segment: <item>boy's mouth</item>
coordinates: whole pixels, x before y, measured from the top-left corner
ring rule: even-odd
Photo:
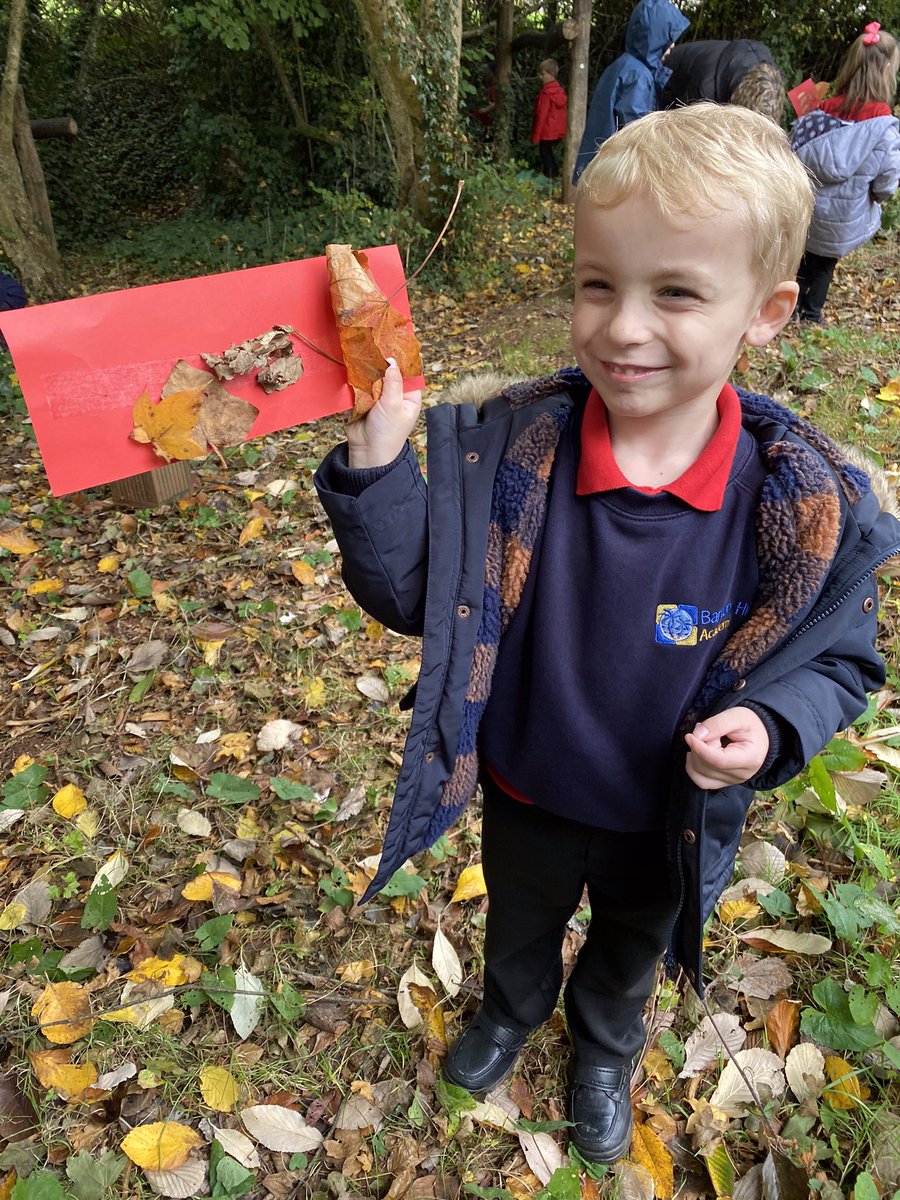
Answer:
[[[602,365],[609,375],[621,379],[638,380],[651,376],[664,368],[660,367],[604,361]]]

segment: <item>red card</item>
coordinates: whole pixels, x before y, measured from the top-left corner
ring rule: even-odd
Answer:
[[[149,446],[131,441],[134,403],[146,388],[155,403],[175,362],[181,357],[194,367],[205,367],[199,353],[220,354],[230,346],[263,333],[276,324],[289,325],[340,361],[341,353],[329,292],[325,257],[320,257],[90,296],[0,314],[0,325],[8,342],[53,494],[58,495],[128,477],[166,464]],[[225,382],[229,391],[253,403],[260,411],[249,436],[257,437],[352,407],[352,395],[344,369],[301,342],[297,346],[306,370],[299,382],[267,395],[250,374]],[[408,316],[409,310],[402,265],[396,245],[366,250],[372,275],[393,306]],[[422,379],[406,380],[407,388],[422,386]]]
[[[819,107],[822,99],[830,86],[827,82],[813,83],[812,78],[808,78],[786,93],[798,116],[803,116]]]

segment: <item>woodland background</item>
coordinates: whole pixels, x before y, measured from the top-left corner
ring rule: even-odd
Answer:
[[[756,798],[734,878],[707,927],[708,1001],[661,978],[647,1013],[648,1045],[632,1087],[638,1131],[628,1158],[609,1172],[566,1154],[565,1077],[569,1038],[559,1013],[530,1038],[513,1080],[482,1105],[442,1082],[440,1061],[479,1001],[485,909],[477,804],[430,852],[402,868],[371,906],[357,908],[379,851],[409,718],[398,705],[417,675],[420,648],[362,613],[341,584],[339,555],[310,479],[342,431],[342,417],[293,428],[191,464],[191,489],[175,503],[131,511],[102,488],[52,498],[10,357],[0,352],[0,1200],[112,1200],[112,1196],[280,1200],[667,1200],[733,1196],[737,1200],[900,1200],[900,587],[889,569],[880,582],[887,685],[857,722],[785,788]],[[538,376],[571,363],[571,209],[537,172],[529,137],[538,61],[554,54],[571,95],[573,67],[564,21],[591,35],[586,85],[620,52],[630,2],[461,4],[460,0],[207,0],[195,3],[12,0],[0,12],[0,256],[41,300],[321,254],[330,240],[365,246],[396,241],[411,271],[425,256],[463,178],[463,201],[446,236],[409,291],[430,402],[467,370]],[[838,264],[824,327],[789,326],[774,344],[741,357],[738,380],[811,417],[885,470],[889,489],[900,479],[900,204],[886,209],[883,234]],[[831,78],[844,47],[869,19],[900,27],[900,2],[764,5],[745,0],[686,2],[694,37],[761,37],[772,49],[788,81]],[[490,142],[471,113],[484,98],[483,65],[495,61],[505,85]],[[78,135],[28,142],[27,119],[71,118]],[[590,914],[584,906],[569,925],[564,960],[571,966]]]

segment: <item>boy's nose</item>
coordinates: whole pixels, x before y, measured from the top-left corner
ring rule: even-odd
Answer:
[[[617,301],[610,316],[608,327],[608,335],[620,344],[632,344],[645,342],[650,335],[649,315],[644,305],[635,301],[622,299]]]

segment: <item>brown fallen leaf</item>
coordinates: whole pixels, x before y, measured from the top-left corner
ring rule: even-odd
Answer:
[[[422,371],[420,345],[409,320],[391,306],[369,272],[367,256],[346,244],[326,245],[326,256],[332,305],[338,325],[342,353],[347,369],[348,380],[354,392],[354,408],[351,420],[359,419],[376,403],[381,394],[388,356],[394,358],[404,378],[420,375]]]
[[[796,1040],[799,1027],[799,1002],[783,999],[774,1005],[766,1017],[766,1032],[772,1048],[781,1058],[785,1058]]]

